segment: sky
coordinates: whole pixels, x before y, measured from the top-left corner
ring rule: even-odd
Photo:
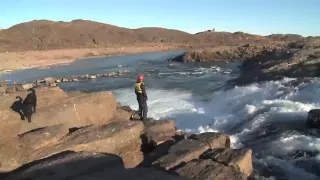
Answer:
[[[194,33],[214,28],[218,31],[224,31],[233,32],[240,31],[255,34],[265,35],[282,33],[283,34],[299,34],[305,36],[320,36],[320,0],[1,0],[0,13],[0,27],[5,29],[19,23],[35,20],[44,19],[58,21],[69,21],[77,19],[91,20],[128,28],[153,27],[159,27],[182,30],[190,33]]]

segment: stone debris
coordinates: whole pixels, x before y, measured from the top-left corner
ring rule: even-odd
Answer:
[[[118,78],[116,77],[127,75],[129,71],[127,70],[123,70],[123,71],[104,73],[106,74],[89,74],[76,76],[68,77],[49,77],[42,79],[35,80],[35,81],[31,83],[22,84],[11,84],[1,85],[0,88],[0,93],[3,94],[13,93],[17,91],[27,90],[31,88],[35,88],[45,86],[50,87],[54,87],[58,86],[59,83],[64,82],[78,82],[84,80],[89,80],[106,77],[111,77]],[[4,84],[4,82],[1,83]]]

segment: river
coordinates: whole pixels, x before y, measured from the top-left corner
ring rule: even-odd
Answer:
[[[173,63],[169,66],[168,58],[183,53],[183,51],[174,51],[172,52],[150,53],[81,60],[65,65],[53,66],[47,69],[32,69],[22,70],[0,75],[0,79],[23,82],[50,76],[66,76],[104,73],[113,71],[126,70],[130,71],[127,76],[111,78],[100,78],[93,80],[58,84],[61,88],[67,91],[79,90],[85,92],[108,90],[113,91],[121,105],[128,105],[135,109],[139,108],[133,91],[136,78],[139,73],[144,74],[148,96],[149,116],[155,119],[174,119],[178,129],[191,132],[224,132],[230,134],[233,148],[247,147],[253,149],[253,160],[256,177],[271,179],[290,179],[295,180],[320,179],[320,158],[319,154],[320,146],[320,137],[318,131],[306,129],[304,126],[308,111],[315,108],[320,108],[320,80],[316,78],[306,80],[285,78],[279,81],[272,81],[248,85],[239,87],[230,85],[229,81],[239,76],[239,63],[216,62],[212,63],[195,63],[187,64]]]

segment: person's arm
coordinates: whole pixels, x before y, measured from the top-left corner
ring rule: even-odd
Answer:
[[[148,99],[145,86],[143,85],[145,84],[141,84],[140,87],[142,91],[143,96],[147,99]]]

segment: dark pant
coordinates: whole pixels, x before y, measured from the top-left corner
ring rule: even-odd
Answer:
[[[24,106],[24,114],[28,121],[29,122],[31,122],[31,118],[33,113],[33,105],[28,105],[30,104]]]
[[[145,98],[141,97],[142,98],[137,98],[138,103],[139,107],[139,111],[138,112],[141,120],[147,120],[147,114],[148,110],[147,101]]]

